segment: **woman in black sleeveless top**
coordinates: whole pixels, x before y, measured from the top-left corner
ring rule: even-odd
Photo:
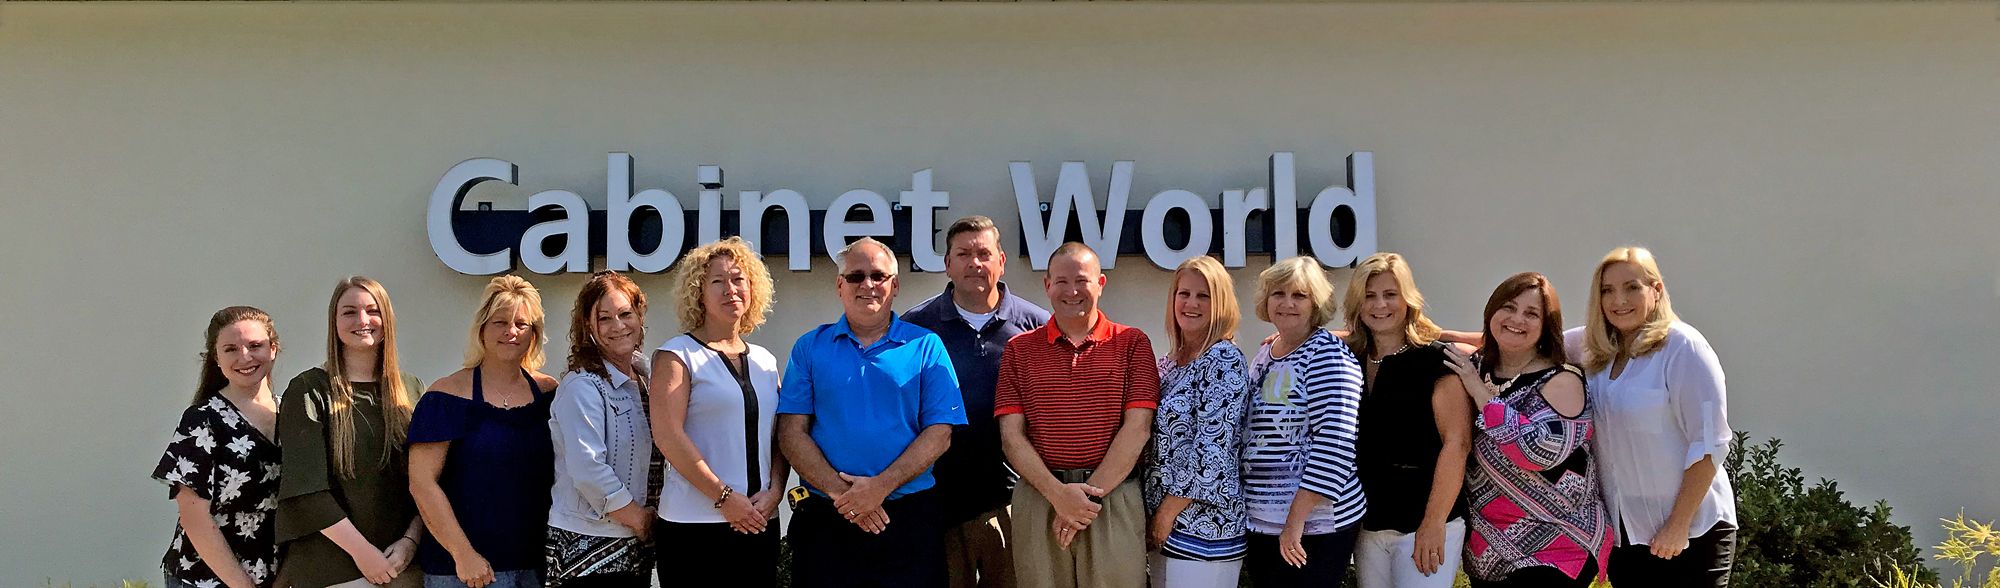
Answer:
[[[1456,575],[1465,535],[1464,508],[1459,493],[1471,439],[1471,408],[1456,374],[1448,370],[1439,328],[1423,314],[1424,304],[1406,260],[1396,253],[1380,253],[1363,260],[1353,272],[1343,304],[1347,324],[1354,330],[1347,337],[1348,344],[1364,361],[1365,387],[1360,414],[1360,436],[1357,444],[1359,474],[1369,504],[1354,553],[1361,588],[1450,587]]]

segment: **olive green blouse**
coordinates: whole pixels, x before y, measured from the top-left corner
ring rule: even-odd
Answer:
[[[330,445],[331,432],[326,418],[330,409],[330,375],[322,368],[314,367],[293,378],[282,397],[279,419],[279,435],[284,459],[276,512],[277,540],[285,549],[280,569],[282,576],[296,588],[318,588],[362,578],[351,556],[319,531],[347,518],[371,544],[384,548],[401,538],[418,512],[408,490],[406,447],[393,447],[387,459],[382,459],[384,448],[384,419],[376,383],[352,383],[352,411],[356,426],[354,438],[355,477],[342,477],[333,463]],[[423,389],[418,379],[406,374],[402,377],[407,394],[419,394]]]

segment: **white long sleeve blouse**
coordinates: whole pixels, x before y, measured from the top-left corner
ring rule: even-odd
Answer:
[[[1724,374],[1718,358],[1704,337],[1692,326],[1677,321],[1670,324],[1665,343],[1652,353],[1629,359],[1620,374],[1613,379],[1610,368],[1588,375],[1588,390],[1598,431],[1591,442],[1600,464],[1605,499],[1613,521],[1619,523],[1625,544],[1648,544],[1671,513],[1686,469],[1706,456],[1713,456],[1717,471],[1689,526],[1690,539],[1704,534],[1720,521],[1736,525],[1735,498],[1724,464],[1733,435],[1727,416]],[[1584,346],[1582,327],[1565,333],[1572,360],[1581,363]]]

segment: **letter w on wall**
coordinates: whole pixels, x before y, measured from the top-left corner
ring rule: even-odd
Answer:
[[[1083,243],[1097,251],[1104,270],[1114,269],[1129,195],[1134,161],[1114,161],[1107,193],[1108,200],[1101,216],[1098,211],[1097,202],[1091,188],[1086,166],[1083,162],[1069,161],[1061,165],[1047,223],[1041,220],[1040,209],[1042,205],[1031,162],[1016,162],[1009,165],[1028,258],[1034,271],[1046,270],[1049,258],[1067,233],[1072,211],[1076,212]]]

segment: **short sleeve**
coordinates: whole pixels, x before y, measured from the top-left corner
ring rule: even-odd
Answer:
[[[471,416],[472,401],[439,391],[428,391],[423,394],[413,412],[407,437],[407,443],[447,442],[459,439],[471,428]]]
[[[173,498],[175,486],[185,486],[203,500],[213,500],[212,491],[217,426],[206,404],[186,408],[152,476],[169,486],[169,498]],[[219,398],[211,397],[210,402],[220,402]]]
[[[1150,340],[1143,332],[1137,329],[1131,329],[1128,336],[1135,340],[1130,342],[1129,355],[1126,361],[1128,378],[1123,400],[1122,409],[1158,409],[1160,393],[1160,381],[1157,358],[1153,356]]]
[[[775,412],[782,414],[814,414],[814,393],[811,374],[811,363],[812,339],[818,331],[814,330],[800,337],[794,344],[789,354],[779,390],[779,401]]]
[[[943,346],[941,338],[934,334],[926,334],[918,340],[925,354],[920,376],[920,428],[938,424],[961,425],[969,424],[963,405],[962,391],[950,358]]]
[[[1020,356],[1019,345],[1023,345],[1021,337],[1035,336],[1035,331],[1029,331],[1012,339],[1004,346],[994,394],[995,400],[994,416],[1024,413],[1024,408],[1018,379],[1015,375],[1016,361]]]

